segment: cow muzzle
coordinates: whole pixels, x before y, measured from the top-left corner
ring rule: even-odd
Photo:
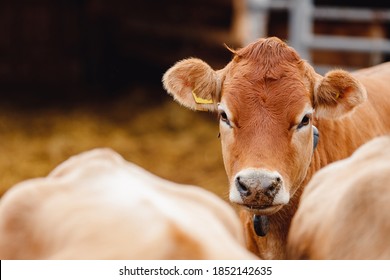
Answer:
[[[289,194],[286,189],[284,181],[282,177],[278,172],[261,169],[251,169],[253,168],[243,170],[236,174],[230,190],[230,199],[231,201],[247,208],[257,214],[266,215],[272,214],[276,212],[289,202]]]

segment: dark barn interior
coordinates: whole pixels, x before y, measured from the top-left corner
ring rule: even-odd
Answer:
[[[111,147],[127,159],[163,177],[178,182],[201,185],[223,195],[226,182],[220,152],[217,123],[212,115],[190,112],[174,103],[162,88],[161,78],[165,70],[176,61],[188,56],[198,56],[208,60],[216,67],[220,67],[230,59],[230,54],[222,44],[228,41],[230,23],[232,16],[232,7],[229,1],[165,1],[47,0],[30,0],[14,1],[8,0],[0,2],[0,89],[2,100],[0,107],[0,166],[0,194],[21,180],[46,175],[58,164],[74,154],[97,147]]]

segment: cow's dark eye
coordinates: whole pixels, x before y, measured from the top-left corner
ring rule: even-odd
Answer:
[[[224,122],[230,126],[230,122],[228,118],[226,113],[224,113],[226,112],[221,110],[219,113],[220,117],[220,120]]]
[[[223,111],[220,113],[220,117],[222,121],[227,122],[228,120],[226,113]]]
[[[303,127],[308,125],[310,122],[311,118],[311,114],[306,114],[302,119],[300,123],[299,123],[297,128],[299,129]]]

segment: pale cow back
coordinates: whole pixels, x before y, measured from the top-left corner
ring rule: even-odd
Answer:
[[[384,136],[373,140],[362,146],[349,158],[331,164],[316,173],[302,194],[300,205],[293,219],[289,233],[287,250],[289,258],[296,259],[390,259],[390,140],[390,136]]]
[[[116,153],[107,149],[97,149],[73,157],[59,166],[47,177],[25,181],[13,187],[5,194],[0,203],[0,259],[251,259],[256,258],[243,247],[243,236],[238,218],[230,206],[213,194],[198,187],[175,184],[155,176],[137,166],[126,161]]]

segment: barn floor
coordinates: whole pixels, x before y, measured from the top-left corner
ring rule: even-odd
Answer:
[[[223,167],[216,117],[206,113],[192,112],[183,108],[166,96],[162,88],[134,86],[115,98],[100,100],[61,104],[57,102],[43,106],[29,105],[27,101],[23,106],[16,102],[3,102],[0,106],[0,195],[16,183],[29,178],[45,176],[58,164],[75,154],[98,147],[110,147],[119,153],[127,160],[133,162],[162,177],[176,182],[199,185],[226,199],[228,191],[226,176]],[[157,100],[150,96],[164,96]]]

